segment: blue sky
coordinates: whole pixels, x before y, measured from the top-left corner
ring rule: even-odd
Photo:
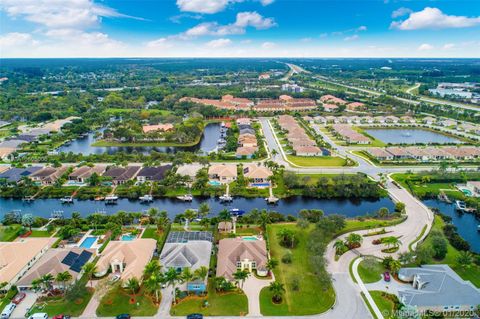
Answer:
[[[0,4],[0,57],[126,57],[130,56],[187,57],[191,56],[228,57],[273,56],[284,57],[480,57],[480,4],[475,0],[463,1],[367,0],[333,1],[325,0],[95,0],[3,0]]]

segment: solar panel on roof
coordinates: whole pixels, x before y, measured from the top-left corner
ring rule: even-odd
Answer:
[[[77,253],[73,252],[69,252],[64,258],[62,261],[62,263],[68,266],[72,266],[76,260],[79,256]]]
[[[70,268],[72,270],[76,272],[80,272],[83,266],[87,263],[90,258],[92,254],[91,252],[87,251],[83,251],[78,257],[74,263]]]

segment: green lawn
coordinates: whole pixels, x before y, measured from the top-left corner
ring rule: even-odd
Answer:
[[[300,166],[314,167],[317,166],[335,167],[340,166],[338,167],[346,166],[346,160],[340,157],[325,156],[317,157],[296,156],[292,155],[287,155],[287,159],[295,165]]]
[[[352,126],[352,129],[357,131],[359,133],[367,137],[371,140],[371,143],[369,144],[349,144],[349,146],[376,147],[382,147],[386,146],[386,143],[370,135],[366,132],[365,132],[363,128],[355,126]]]
[[[109,290],[106,295],[101,300],[96,312],[98,316],[107,317],[117,316],[118,314],[127,313],[133,316],[154,316],[157,312],[157,307],[151,297],[144,294],[143,288],[135,296],[135,304],[130,303],[131,296],[118,284]]]
[[[375,261],[370,269],[366,267],[367,263],[364,259],[359,263],[358,268],[358,272],[360,277],[364,283],[373,283],[378,281],[382,279],[382,274],[386,271],[381,262],[379,261]]]
[[[46,230],[32,230],[32,232],[29,237],[51,237],[52,234],[50,233]]]
[[[36,313],[41,313],[45,312],[52,317],[59,314],[66,314],[77,317],[81,315],[89,302],[93,295],[93,290],[88,289],[88,294],[83,297],[73,302],[69,302],[62,298],[58,300],[52,300],[45,303],[39,303],[32,309],[31,314]]]
[[[297,315],[307,315],[318,314],[326,311],[335,303],[335,294],[331,285],[327,286],[322,285],[314,274],[310,265],[307,246],[309,235],[312,228],[305,230],[301,230],[294,224],[269,224],[267,230],[271,257],[279,261],[289,251],[292,253],[292,264],[279,263],[279,266],[275,268],[274,272],[276,280],[283,284],[286,290],[283,303],[279,305],[272,304],[270,291],[266,287],[261,291],[260,300],[261,313],[264,315],[274,316]],[[276,235],[283,227],[295,231],[299,242],[295,248],[290,250],[281,246]],[[297,279],[299,283],[299,288],[296,292],[292,287],[292,280]]]
[[[372,229],[372,233],[375,230],[380,230],[380,228],[388,226],[396,225],[404,220],[404,218],[384,219],[386,220],[378,219],[357,219],[351,218],[346,220],[346,225],[344,229],[339,233],[342,234],[353,231],[365,229]]]
[[[385,318],[389,318],[391,317],[389,316],[394,314],[395,308],[395,304],[393,300],[391,300],[396,298],[396,296],[380,291],[369,291],[370,294],[372,298],[382,314],[383,314]]]
[[[20,231],[22,226],[20,225],[15,225],[4,226],[0,226],[0,241],[6,242],[13,241],[18,235],[19,231]]]
[[[217,293],[213,287],[213,283],[210,281],[208,285],[208,293],[206,297],[189,296],[181,301],[171,309],[171,315],[176,316],[184,316],[193,313],[200,313],[206,316],[242,316],[248,314],[248,301],[246,295],[242,292]],[[208,307],[203,307],[205,299],[208,303]]]

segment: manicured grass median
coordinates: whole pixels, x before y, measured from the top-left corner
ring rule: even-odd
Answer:
[[[150,296],[146,296],[142,288],[135,296],[135,304],[130,304],[131,295],[118,284],[113,287],[110,290],[102,299],[96,311],[98,316],[108,317],[112,317],[123,313],[127,313],[133,316],[154,316],[157,311],[157,307]]]
[[[291,155],[287,155],[287,159],[295,165],[302,166],[310,166],[308,167],[321,166],[331,167],[342,166],[346,166],[346,161],[344,158],[338,157],[325,156],[317,157],[297,156]]]
[[[309,261],[309,253],[307,248],[307,244],[312,227],[306,230],[300,229],[294,224],[270,224],[267,228],[271,257],[279,261],[289,251],[292,255],[292,261],[289,265],[281,262],[274,270],[275,277],[277,281],[283,284],[286,290],[283,297],[283,303],[278,305],[273,304],[270,291],[266,287],[261,291],[260,300],[261,313],[264,315],[274,316],[297,315],[309,315],[322,313],[326,311],[334,304],[335,298],[335,294],[331,285],[326,286],[320,283],[318,279],[314,273]],[[277,233],[284,228],[295,231],[298,241],[297,246],[293,249],[288,249],[281,246],[277,237]],[[298,280],[298,289],[294,291],[292,281]]]
[[[208,285],[208,295],[204,297],[192,296],[187,297],[181,301],[171,309],[171,315],[176,316],[184,316],[193,313],[200,313],[206,316],[240,316],[248,314],[248,301],[246,295],[242,292],[217,293],[213,287],[213,283],[211,280]],[[208,302],[208,306],[204,307],[205,300]]]
[[[376,260],[372,262],[371,267],[367,267],[368,261],[363,260],[359,263],[358,268],[358,272],[360,277],[364,283],[373,283],[378,281],[382,279],[382,274],[386,271],[384,267],[381,262]]]

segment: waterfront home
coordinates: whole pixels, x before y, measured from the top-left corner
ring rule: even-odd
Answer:
[[[480,196],[480,181],[467,181],[466,185],[467,187],[472,189],[476,196]]]
[[[171,131],[174,129],[174,125],[170,123],[164,123],[166,124],[149,125],[145,125],[142,127],[143,133],[148,134],[146,133],[159,132],[164,132]]]
[[[257,147],[247,146],[240,146],[242,147],[238,147],[235,154],[236,158],[240,158],[238,159],[244,158],[251,159],[257,150]]]
[[[452,155],[444,151],[443,149],[434,147],[428,147],[423,150],[428,154],[428,155],[430,159],[436,160],[440,160],[451,159],[452,157]]]
[[[195,179],[196,176],[199,170],[201,170],[204,166],[200,164],[185,164],[183,165],[178,167],[177,170],[176,174],[177,174],[181,176],[187,176],[191,178],[192,180]]]
[[[344,100],[340,98],[338,98],[332,95],[325,95],[321,97],[320,100],[323,103],[329,103],[333,104],[344,105],[348,103]]]
[[[218,223],[218,227],[217,228],[219,232],[224,233],[231,233],[233,230],[233,226],[232,222],[228,221],[222,221]]]
[[[338,110],[339,110],[339,106],[335,104],[323,104],[322,106],[324,111],[327,112],[334,112]]]
[[[3,288],[7,290],[13,285],[16,284],[19,279],[26,274],[29,269],[39,260],[42,255],[46,253],[49,248],[57,241],[57,238],[49,237],[45,237],[41,238],[32,238],[22,239],[12,242],[0,242],[0,282],[5,282],[8,284]]]
[[[140,170],[136,176],[137,181],[141,183],[143,183],[149,181],[157,182],[163,180],[165,177],[167,173],[172,167],[172,165],[162,165],[164,166],[150,167],[144,167]]]
[[[239,127],[239,134],[242,135],[246,134],[250,134],[255,136],[255,131],[252,127],[248,126],[242,126],[244,127]]]
[[[44,186],[46,186],[54,184],[68,169],[68,167],[64,166],[58,168],[50,167],[45,167],[35,172],[28,177],[32,180],[32,181],[40,184]]]
[[[8,182],[15,183],[21,182],[22,178],[27,177],[32,174],[42,169],[41,167],[29,167],[25,168],[11,168],[1,173],[0,174],[0,180],[4,179]]]
[[[405,123],[412,124],[416,122],[415,119],[410,116],[403,116],[400,118],[401,122]]]
[[[398,293],[399,301],[406,306],[412,307],[421,313],[430,310],[439,312],[448,311],[475,311],[480,300],[480,289],[476,288],[470,281],[465,281],[447,265],[425,265],[421,267],[399,269],[398,278],[403,281],[411,283],[412,288],[399,289]]]
[[[382,148],[370,148],[366,151],[372,156],[381,161],[388,160],[393,160],[394,158],[394,156],[386,150]]]
[[[360,118],[360,121],[361,123],[372,124],[376,121],[375,120],[373,117],[369,116],[365,116],[365,117]]]
[[[114,185],[118,185],[123,184],[135,178],[138,172],[140,171],[141,167],[139,166],[129,166],[125,167],[111,167],[105,172],[103,176],[112,178],[112,182]]]
[[[4,160],[6,159],[13,153],[18,150],[15,148],[11,148],[5,147],[7,148],[0,148],[0,160]]]
[[[449,154],[453,156],[452,157],[458,160],[470,160],[474,159],[474,154],[472,153],[467,151],[466,148],[460,147],[446,147],[442,149]]]
[[[236,119],[237,126],[238,125],[251,125],[251,119],[249,118],[240,118]]]
[[[239,146],[248,147],[255,147],[255,149],[258,145],[257,144],[257,140],[255,136],[255,135],[250,134],[246,133],[247,134],[243,134],[239,135],[238,140],[238,144]]]
[[[404,159],[410,158],[410,153],[407,152],[404,148],[398,147],[388,147],[386,150],[391,154],[392,154],[395,160]]]
[[[51,275],[55,278],[57,274],[67,272],[71,275],[73,280],[70,283],[74,282],[81,277],[82,267],[94,257],[93,251],[77,247],[71,248],[59,248],[47,250],[29,270],[22,277],[16,284],[18,288],[31,288],[34,281],[39,278],[47,274]],[[53,288],[62,288],[63,283],[53,282]]]
[[[229,183],[237,179],[237,166],[234,164],[215,164],[211,166],[210,166],[208,170],[208,175],[211,180],[215,180],[220,182],[223,183]]]
[[[262,165],[259,165],[255,163],[249,163],[243,165],[243,171],[245,178],[247,178],[252,181],[252,186],[255,186],[255,184],[263,184],[268,183],[269,185],[269,178],[273,175],[272,171],[268,168]]]
[[[382,116],[378,116],[374,117],[374,122],[377,123],[383,124],[386,123],[386,118]]]
[[[266,244],[264,240],[247,240],[239,237],[237,238],[227,238],[219,241],[218,256],[216,275],[218,277],[223,277],[229,280],[234,280],[233,274],[239,270],[245,270],[251,272],[256,271],[259,276],[267,276],[266,264],[268,259]]]
[[[123,286],[125,286],[129,279],[134,278],[141,280],[146,264],[151,260],[156,249],[157,243],[155,239],[147,239],[139,238],[129,241],[110,241],[101,254],[97,264],[97,271],[93,274],[97,277],[104,277],[110,270],[112,274],[119,276]]]
[[[428,125],[430,125],[436,122],[437,119],[435,117],[427,116],[422,119],[422,122]]]
[[[68,180],[74,181],[80,183],[86,183],[90,177],[94,174],[96,174],[100,176],[106,171],[106,166],[104,165],[96,165],[92,167],[88,166],[82,166],[76,169],[68,176]]]
[[[294,146],[293,148],[297,156],[320,156],[323,154],[321,149],[319,147],[315,146]]]
[[[211,232],[199,231],[193,231],[191,232],[170,232],[160,255],[160,263],[165,270],[174,269],[179,273],[188,268],[193,272],[202,267],[209,268],[213,244],[213,236]],[[206,291],[207,285],[207,278],[203,278],[188,282],[183,283],[178,287],[182,290],[192,291],[198,293]]]
[[[371,143],[371,140],[367,137],[362,134],[361,134],[356,131],[349,125],[336,124],[332,126],[332,128],[335,134],[340,138],[346,141],[351,144],[367,144]]]
[[[399,122],[399,118],[395,116],[388,116],[386,117],[385,118],[385,122],[387,123],[391,123],[395,124]]]
[[[415,146],[411,146],[409,147],[405,147],[405,151],[407,151],[410,155],[411,158],[422,161],[428,161],[431,157],[429,153],[424,149]]]
[[[446,119],[441,121],[440,122],[439,124],[445,127],[453,127],[457,125],[457,122],[453,120],[450,119]]]

